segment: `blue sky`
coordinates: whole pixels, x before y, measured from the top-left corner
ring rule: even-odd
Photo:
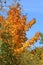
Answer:
[[[36,32],[38,32],[38,31],[43,33],[43,0],[22,0],[20,1],[21,5],[22,9],[23,7],[23,11],[22,12],[27,15],[27,20],[29,21],[33,19],[34,18],[36,18],[36,24],[33,25],[31,29],[29,29],[29,31],[27,33],[27,37],[29,38],[33,37]],[[9,2],[7,2],[7,5],[12,5],[10,4],[14,1],[13,0],[9,0]],[[0,16],[1,14],[5,16],[6,16],[6,12],[2,13],[3,12],[0,12]],[[39,46],[38,42],[34,44],[37,46],[38,45]],[[9,10],[6,8],[5,8],[5,9]]]
[[[29,38],[33,37],[36,32],[38,31],[43,33],[43,0],[24,0],[26,1],[21,0],[21,4],[23,8],[23,13],[26,13],[27,15],[27,20],[29,20],[29,21],[34,18],[36,19],[36,24],[33,25],[31,29],[27,32],[27,37]],[[38,47],[43,45],[41,44],[40,46],[39,41],[35,43],[34,46],[35,47],[37,47],[38,45]]]

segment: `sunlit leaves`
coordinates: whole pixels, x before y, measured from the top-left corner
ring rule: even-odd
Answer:
[[[31,28],[31,26],[37,22],[35,21],[37,20],[33,19],[25,25],[25,31],[28,31],[29,28]]]
[[[15,45],[13,46],[15,51],[16,50],[17,51],[18,50],[18,51],[23,51],[24,50],[24,48],[30,46],[31,44],[34,44],[35,41],[37,41],[39,39],[39,35],[41,34],[38,32],[36,33],[36,35],[31,39],[28,42],[26,41],[26,31],[28,31],[28,30],[33,24],[35,24],[36,20],[34,19],[31,20],[30,22],[27,23],[26,16],[21,14],[20,5],[19,3],[17,5],[10,8],[10,10],[8,11],[8,17],[6,19],[3,16],[0,16],[0,22],[1,22],[1,24],[4,29],[3,29],[4,30],[3,33],[5,38],[3,38],[6,43],[9,43],[9,38],[7,37],[10,34],[12,37],[11,37],[11,40],[12,40],[12,45]],[[16,47],[17,49],[15,49]],[[6,33],[7,33],[7,34]],[[6,35],[5,35],[6,34]],[[6,39],[5,39],[6,38]]]
[[[25,42],[26,43],[22,45],[24,46],[20,48],[15,50],[14,48],[14,51],[19,52],[23,51],[26,47],[30,47],[33,43],[34,45],[34,42],[38,40],[39,38],[40,33],[38,31],[33,38]]]

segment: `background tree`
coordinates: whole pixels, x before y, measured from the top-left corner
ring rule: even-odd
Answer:
[[[39,48],[36,48],[30,51],[25,50],[24,55],[22,59],[22,61],[20,65],[43,65],[43,47]]]
[[[40,33],[40,44],[43,44],[43,33]]]

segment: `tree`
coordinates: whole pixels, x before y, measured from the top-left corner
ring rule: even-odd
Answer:
[[[36,21],[37,20],[33,19],[29,22],[27,22],[26,17],[25,15],[22,15],[20,5],[18,2],[15,6],[10,7],[10,11],[9,9],[7,18],[5,18],[2,16],[0,16],[0,33],[1,31],[0,36],[0,41],[2,41],[2,43],[0,47],[1,49],[0,60],[0,64],[3,65],[19,65],[21,61],[18,61],[18,58],[20,60],[21,53],[24,54],[24,51],[26,47],[29,47],[34,44],[35,41],[39,40],[39,38],[40,32],[37,32],[34,37],[29,40],[27,40],[26,35],[26,31],[30,30],[28,29],[32,27],[32,25],[36,23]]]
[[[43,33],[40,33],[40,44],[43,44]]]
[[[43,47],[41,48],[36,48],[30,51],[25,50],[24,56],[23,56],[22,60],[21,65],[43,65]]]

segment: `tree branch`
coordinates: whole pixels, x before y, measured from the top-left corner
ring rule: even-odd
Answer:
[[[27,41],[22,45],[24,46],[18,49],[14,49],[14,51],[20,53],[18,52],[22,52],[26,47],[29,47],[34,44],[35,41],[39,40],[39,36],[40,34],[41,33],[37,32],[34,37]]]
[[[32,27],[32,25],[36,23],[36,21],[37,20],[33,19],[25,25],[25,31],[29,31],[27,30]]]

